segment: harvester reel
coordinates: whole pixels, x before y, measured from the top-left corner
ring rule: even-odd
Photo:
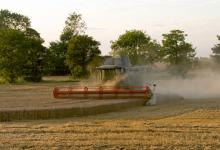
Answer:
[[[97,86],[93,87],[55,87],[53,91],[53,94],[54,98],[60,99],[64,98],[73,99],[143,99],[147,101],[151,96],[151,89],[147,86],[125,86],[121,87],[105,86]]]

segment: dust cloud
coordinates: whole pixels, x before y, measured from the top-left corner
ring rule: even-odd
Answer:
[[[192,99],[211,98],[220,98],[220,79],[218,76],[200,77],[200,76],[195,78],[189,79],[177,79],[163,80],[159,80],[158,83],[157,92],[161,94],[172,94],[179,95],[187,99]]]
[[[79,83],[80,86],[113,86],[140,86],[149,85],[152,87],[153,84],[156,84],[156,94],[160,95],[173,96],[177,96],[181,97],[185,99],[207,99],[207,98],[211,99],[220,98],[220,72],[214,72],[212,69],[194,70],[189,72],[187,76],[183,78],[171,75],[168,71],[153,71],[145,70],[144,72],[142,67],[139,71],[137,70],[129,71],[123,76],[119,76],[111,80],[104,82],[101,81],[101,79],[94,76],[85,81]]]
[[[142,73],[138,72],[128,73],[126,76],[125,80],[127,84],[132,85],[143,85],[147,84],[151,85],[155,83],[157,85],[156,90],[156,94],[165,95],[177,95],[182,97],[185,99],[193,99],[220,98],[220,73],[214,72],[211,70],[205,69],[207,70],[202,70],[190,71],[188,75],[184,78],[178,77],[173,76],[167,72],[148,72]]]

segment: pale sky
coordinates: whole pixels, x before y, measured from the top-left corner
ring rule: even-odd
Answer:
[[[143,30],[153,38],[160,42],[162,38],[162,34],[168,32],[173,29],[180,29],[185,31],[189,35],[187,41],[193,44],[197,49],[197,56],[209,56],[211,52],[211,48],[218,42],[215,35],[220,34],[220,0],[0,0],[0,9],[7,9],[13,12],[20,13],[27,16],[31,19],[32,27],[38,31],[44,39],[47,46],[49,42],[58,40],[64,26],[64,22],[70,13],[73,12],[81,13],[88,27],[87,34],[91,35],[97,40],[101,42],[100,48],[103,55],[110,53],[110,40],[116,40],[120,34],[124,33],[126,30],[137,29]]]

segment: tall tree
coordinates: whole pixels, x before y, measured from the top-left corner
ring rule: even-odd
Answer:
[[[77,78],[81,78],[85,77],[88,73],[87,66],[93,59],[101,54],[101,52],[99,49],[99,47],[100,43],[91,37],[87,35],[79,35],[72,37],[72,38],[69,43],[66,59],[66,63],[69,67],[70,70],[73,77]]]
[[[86,28],[86,25],[82,18],[81,14],[77,14],[76,12],[72,12],[74,13],[70,14],[65,22],[65,26],[61,35],[60,36],[60,41],[52,42],[50,44],[49,51],[49,55],[50,57],[47,69],[49,74],[56,75],[64,75],[69,74],[69,69],[65,62],[67,50],[68,45],[71,38],[73,37],[84,33]]]
[[[41,71],[41,62],[45,55],[45,47],[42,46],[43,40],[38,32],[30,27],[30,21],[27,17],[20,14],[14,13],[9,12],[11,11],[5,10],[1,10],[0,13],[0,69],[0,73],[3,78],[9,82],[15,82],[16,78],[22,77],[27,80],[36,81],[40,81],[42,76]]]
[[[111,46],[113,55],[117,55],[122,56],[126,55],[129,56],[130,60],[131,60],[132,64],[136,65],[137,64],[143,64],[150,63],[150,64],[156,61],[158,56],[158,53],[160,49],[160,45],[154,40],[152,40],[150,36],[146,35],[143,31],[137,30],[133,30],[129,31],[126,31],[126,33],[119,36],[118,40],[114,41],[113,41]]]
[[[217,64],[220,64],[220,43],[219,44],[216,44],[212,49],[212,51],[213,55],[212,56]],[[217,37],[219,41],[220,42],[220,36],[218,35]]]
[[[173,70],[174,73],[176,74],[185,75],[187,72],[191,67],[195,59],[196,51],[195,53],[195,48],[193,48],[192,44],[186,42],[185,39],[187,35],[187,34],[184,33],[184,31],[178,30],[173,30],[169,32],[171,33],[165,34],[163,34],[162,47],[163,58]]]
[[[81,14],[76,14],[78,13],[74,12],[73,13],[69,15],[69,16],[65,22],[65,26],[62,33],[60,37],[61,41],[66,42],[68,42],[73,36],[81,34],[85,32],[86,26],[85,22],[82,19],[82,18]]]

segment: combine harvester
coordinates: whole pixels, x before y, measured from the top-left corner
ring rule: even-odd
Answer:
[[[139,86],[131,86],[131,83],[127,82],[126,80],[130,80],[128,77],[125,81],[125,79],[123,79],[117,83],[121,83],[119,85],[111,86],[96,86],[74,87],[55,87],[53,91],[53,97],[59,99],[63,98],[74,99],[100,99],[98,100],[110,99],[114,100],[119,99],[126,99],[145,100],[146,105],[155,105],[156,101],[155,100],[154,90],[156,85],[153,85],[153,86],[152,90],[149,85]],[[132,72],[132,68],[129,61],[128,57],[123,57],[121,58],[110,58],[105,61],[104,65],[97,67],[97,69],[100,73],[100,77],[102,81],[106,81],[113,80],[114,81],[117,76],[124,75],[127,73]]]

